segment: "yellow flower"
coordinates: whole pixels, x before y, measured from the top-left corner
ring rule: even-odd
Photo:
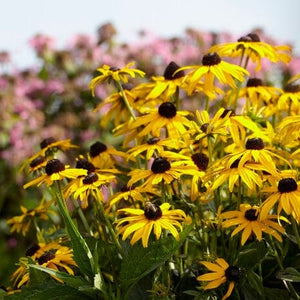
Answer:
[[[32,222],[35,218],[43,220],[47,220],[49,219],[48,214],[57,214],[52,210],[48,208],[52,205],[52,201],[45,202],[43,198],[40,204],[36,207],[32,209],[28,209],[23,206],[20,207],[22,212],[22,215],[12,217],[11,219],[7,220],[7,224],[12,225],[11,229],[10,230],[11,233],[15,232],[19,233],[22,232],[22,235],[25,236],[29,229]]]
[[[279,110],[282,110],[294,112],[298,112],[298,111],[300,107],[300,84],[297,84],[293,82],[287,84],[284,88],[284,90],[280,96],[279,96],[277,104]]]
[[[122,239],[125,240],[130,234],[134,233],[132,237],[130,242],[132,245],[142,238],[142,246],[147,248],[150,234],[151,234],[152,229],[158,241],[160,237],[163,229],[167,230],[179,241],[179,235],[177,230],[182,230],[182,226],[179,222],[185,221],[186,215],[183,210],[177,209],[173,210],[169,210],[171,206],[169,203],[164,203],[159,206],[150,202],[146,202],[144,210],[140,209],[125,208],[117,211],[121,213],[126,213],[130,215],[117,221],[117,227],[118,231],[117,234],[123,234]]]
[[[279,46],[272,46],[266,43],[260,41],[260,39],[258,35],[254,33],[250,33],[245,36],[241,37],[237,42],[232,43],[228,43],[216,45],[210,48],[208,52],[216,52],[222,57],[227,56],[235,58],[236,57],[246,57],[251,59],[255,63],[257,63],[256,70],[254,71],[259,71],[261,68],[261,58],[267,58],[272,62],[276,63],[280,61],[287,63],[291,60],[291,55],[290,57],[291,47],[283,45]]]
[[[227,299],[231,294],[233,290],[235,284],[240,278],[240,271],[238,267],[229,265],[223,258],[217,258],[214,263],[206,261],[200,261],[208,270],[212,272],[201,275],[197,277],[197,281],[208,281],[204,288],[205,290],[210,289],[214,289],[218,287],[228,281],[229,285],[226,293],[221,300]]]
[[[225,212],[221,214],[221,218],[228,219],[222,222],[222,226],[225,228],[238,225],[234,230],[231,235],[232,237],[241,231],[243,231],[241,241],[241,245],[244,245],[251,235],[254,234],[260,242],[262,239],[262,232],[269,234],[276,238],[278,241],[282,242],[282,239],[278,232],[282,234],[285,232],[284,228],[277,223],[272,221],[272,219],[278,219],[277,215],[266,215],[262,216],[260,213],[260,209],[257,205],[252,206],[248,204],[240,204],[240,211],[231,211]]]
[[[74,275],[74,271],[72,270],[70,266],[77,266],[76,262],[73,259],[72,249],[54,242],[46,244],[44,243],[34,244],[28,248],[25,254],[27,257],[24,257],[19,260],[19,268],[12,274],[11,279],[13,282],[14,287],[20,288],[22,286],[29,283],[30,280],[29,265],[28,257],[30,257],[34,262],[36,264],[59,271],[59,270],[63,269],[71,275]],[[63,281],[55,276],[51,276],[56,280],[63,283]]]
[[[287,146],[294,147],[299,145],[300,131],[300,118],[299,114],[294,116],[288,116],[283,119],[278,125],[277,128],[278,134],[277,138],[283,145]]]
[[[277,214],[279,215],[283,209],[287,215],[292,215],[295,220],[300,224],[300,189],[299,185],[294,178],[288,177],[287,178],[283,178],[279,180],[277,186],[273,185],[272,187],[266,188],[262,191],[272,193],[263,203],[261,209],[261,218],[265,218],[269,211],[278,203]]]
[[[129,68],[134,65],[134,62],[131,62],[121,69],[104,65],[96,70],[101,74],[97,76],[91,80],[90,84],[90,88],[92,92],[92,95],[95,96],[95,89],[98,85],[107,80],[109,81],[112,80],[122,83],[127,83],[128,81],[128,76],[135,78],[136,74],[142,77],[146,74],[142,71],[137,69]]]
[[[53,159],[48,161],[46,166],[45,169],[45,174],[42,175],[37,178],[34,179],[23,186],[24,190],[25,189],[33,185],[35,185],[39,186],[43,183],[44,183],[48,186],[52,185],[54,181],[59,181],[64,179],[65,178],[69,178],[73,179],[78,177],[80,176],[87,175],[87,170],[83,169],[69,168],[69,166],[63,164],[60,160],[56,159]]]
[[[161,137],[162,132],[165,127],[169,136],[175,138],[180,137],[186,133],[188,128],[192,128],[192,122],[188,120],[185,116],[189,115],[190,113],[186,111],[178,111],[173,103],[169,102],[165,102],[160,105],[158,109],[150,110],[150,113],[141,116],[131,123],[130,127],[131,129],[142,128],[138,135],[139,136],[146,136],[151,133],[155,137]],[[141,127],[144,126],[144,128]]]
[[[188,87],[187,90],[188,94],[191,94],[196,88],[198,83],[203,79],[204,84],[202,89],[205,91],[210,91],[214,90],[214,79],[216,78],[223,84],[227,84],[234,89],[236,86],[235,79],[243,83],[245,75],[249,75],[248,71],[243,68],[239,66],[222,61],[217,53],[209,53],[203,56],[202,62],[202,66],[195,65],[193,66],[188,66],[180,68],[179,71],[184,70],[191,69],[193,70],[184,77]]]

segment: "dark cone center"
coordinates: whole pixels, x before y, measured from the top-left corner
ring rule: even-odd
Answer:
[[[52,144],[56,142],[56,140],[52,137],[48,137],[50,138],[47,138],[43,140],[42,141],[40,144],[40,148],[43,149]]]
[[[228,280],[228,281],[232,281],[237,282],[240,278],[240,269],[238,267],[234,266],[229,266],[225,271],[225,275]]]
[[[30,245],[27,249],[25,253],[26,256],[31,256],[35,254],[40,248],[41,247],[37,244],[34,244]]]
[[[247,209],[249,210],[245,211],[245,215],[244,213],[245,218],[249,221],[256,221],[258,218],[258,211],[255,209]]]
[[[217,53],[209,53],[205,55],[204,55],[202,59],[202,64],[205,66],[211,66],[219,64],[221,61],[221,59]]]
[[[180,71],[175,74],[174,74],[180,67],[173,61],[169,63],[169,64],[166,68],[163,76],[168,80],[172,80],[180,78],[184,76],[185,75],[183,70]]]
[[[176,116],[177,110],[175,106],[170,102],[163,102],[159,107],[158,112],[160,116],[170,119]]]
[[[65,170],[65,165],[59,160],[57,159],[53,159],[49,161],[48,162],[45,168],[45,170],[47,175],[50,176],[55,173],[58,173],[64,170]]]
[[[167,160],[164,158],[158,157],[160,158],[155,158],[151,167],[151,171],[156,174],[163,173],[171,169],[171,165],[168,160]]]
[[[246,149],[251,150],[260,150],[264,149],[264,143],[262,139],[260,138],[250,138],[252,139],[248,139],[246,143]]]
[[[87,175],[83,180],[83,184],[91,184],[97,181],[98,179],[98,175],[95,173],[91,173]]]
[[[38,262],[40,266],[41,265],[55,258],[55,254],[51,253],[53,252],[47,251],[49,252],[46,252],[38,258]]]
[[[203,153],[196,153],[192,155],[192,159],[194,163],[198,168],[199,170],[204,171],[207,169],[209,161],[209,158]]]
[[[228,108],[224,110],[220,117],[221,118],[223,119],[224,118],[229,114],[229,116],[235,116],[235,111],[232,109]]]
[[[145,217],[149,220],[156,220],[162,217],[162,213],[161,208],[157,205],[150,202],[146,202],[145,205],[144,209],[144,213]]]
[[[249,78],[246,85],[248,87],[252,87],[263,86],[263,82],[262,79],[253,77],[254,78]]]
[[[287,84],[284,88],[284,91],[288,93],[296,93],[300,91],[300,85],[293,83],[289,83],[291,84]]]
[[[288,193],[297,190],[298,186],[297,187],[297,182],[292,178],[283,178],[285,179],[281,179],[278,184],[278,191],[281,193]]]
[[[85,169],[89,172],[87,173],[94,172],[96,170],[95,166],[90,162],[86,159],[80,159],[78,160],[77,160],[76,164],[76,168],[81,169]]]
[[[105,152],[107,150],[107,146],[104,144],[98,141],[96,142],[90,146],[90,152],[89,150],[90,155],[92,158],[97,156],[103,152]]]
[[[255,33],[250,33],[245,36],[243,36],[236,41],[240,42],[260,42],[260,40],[259,36]]]
[[[207,130],[209,126],[209,123],[206,123],[202,124],[200,128],[202,132],[207,133]]]
[[[30,167],[33,168],[37,167],[45,162],[45,160],[46,160],[44,156],[38,156],[38,157],[31,161],[30,163]]]
[[[156,144],[161,140],[159,138],[155,137],[151,138],[147,141],[148,146],[149,145],[153,145]]]

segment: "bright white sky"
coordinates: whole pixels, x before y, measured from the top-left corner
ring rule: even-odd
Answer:
[[[283,42],[289,41],[295,45],[296,52],[300,54],[300,0],[179,0],[149,0],[145,1],[139,0],[53,0],[10,0],[2,2],[0,24],[0,50],[9,50],[12,54],[13,60],[19,66],[27,66],[33,62],[33,55],[28,45],[28,40],[37,33],[45,33],[56,38],[59,45],[63,45],[74,33],[81,33],[94,34],[99,25],[109,21],[113,23],[119,32],[118,41],[130,41],[135,39],[139,30],[146,29],[163,36],[172,36],[182,34],[187,27],[192,27],[200,30],[229,31],[236,34],[242,35],[246,34],[256,27],[261,27],[271,36]]]

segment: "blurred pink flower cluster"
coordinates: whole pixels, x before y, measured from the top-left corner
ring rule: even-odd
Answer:
[[[213,44],[236,41],[239,37],[226,33],[207,32],[189,28],[181,35],[165,38],[146,31],[141,31],[136,41],[129,43],[120,43],[116,42],[117,31],[111,23],[102,25],[94,36],[79,34],[72,36],[66,46],[61,49],[56,48],[55,39],[49,36],[38,34],[30,40],[29,44],[35,52],[38,59],[35,65],[29,68],[8,73],[2,70],[0,77],[0,91],[1,107],[5,108],[0,111],[1,126],[0,139],[0,158],[4,159],[10,166],[17,166],[34,152],[33,145],[37,145],[43,139],[51,136],[58,140],[68,138],[81,145],[88,141],[101,135],[97,120],[97,115],[92,111],[101,99],[107,97],[114,87],[107,84],[97,88],[96,94],[99,99],[93,99],[88,88],[88,84],[94,71],[104,64],[120,68],[132,60],[136,63],[136,67],[146,72],[148,78],[154,75],[162,75],[166,66],[174,60],[179,66],[200,64],[203,55]],[[278,71],[280,80],[286,78],[299,72],[300,58],[296,56],[288,66],[282,66]],[[0,67],[11,63],[9,53],[2,51],[0,55]],[[276,45],[281,43],[270,38],[260,31],[261,40]],[[268,76],[269,64],[263,60],[263,67],[259,76]]]

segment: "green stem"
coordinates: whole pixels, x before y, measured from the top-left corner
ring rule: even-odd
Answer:
[[[120,82],[118,81],[116,81],[116,84],[122,96],[122,98],[129,112],[133,119],[134,120],[136,120],[136,117],[134,112],[129,102],[122,86]]]
[[[78,204],[79,203],[75,200],[74,199],[74,204],[78,214],[81,220],[86,231],[92,236],[94,236],[94,235],[91,229],[81,208]]]

